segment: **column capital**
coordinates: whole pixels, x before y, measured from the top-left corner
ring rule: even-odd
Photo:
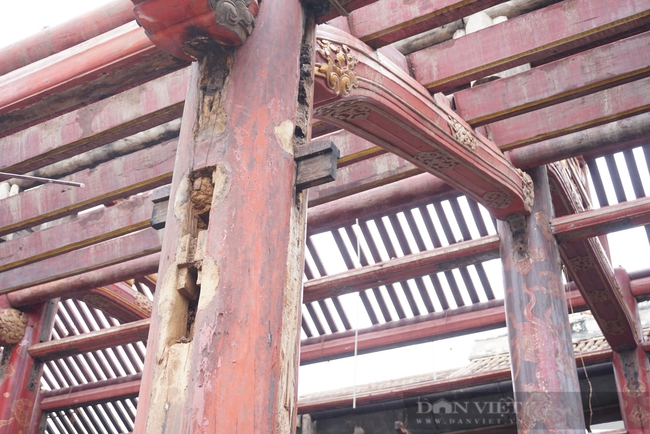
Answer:
[[[192,61],[197,60],[197,52],[191,45],[198,43],[212,42],[228,46],[238,46],[243,44],[252,32],[255,24],[255,18],[259,10],[258,0],[201,0],[197,1],[185,0],[132,0],[135,5],[133,9],[137,21],[144,28],[147,35],[154,44],[166,52],[184,60]]]

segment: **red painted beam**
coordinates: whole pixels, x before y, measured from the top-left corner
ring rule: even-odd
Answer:
[[[158,232],[150,228],[142,231],[110,240],[88,247],[70,252],[21,267],[0,273],[0,294],[6,293],[65,278],[153,254],[160,251],[161,245]]]
[[[309,189],[309,206],[315,206],[330,202],[384,185],[399,181],[422,173],[421,169],[416,167],[411,163],[396,155],[384,152],[380,155],[360,161],[354,164],[345,166],[341,168],[337,168],[335,181]]]
[[[565,159],[585,155],[593,158],[607,153],[625,150],[646,144],[650,135],[650,113],[645,113],[635,116],[541,142],[515,149],[507,153],[507,158],[517,167],[523,170]]]
[[[650,224],[650,198],[642,198],[609,206],[556,218],[551,221],[551,230],[559,242],[580,240],[634,227]]]
[[[442,0],[434,2],[427,0],[418,0],[413,2],[377,2],[360,9],[351,14],[348,20],[352,35],[374,48],[378,48],[437,27],[447,24],[488,8],[506,0]]]
[[[81,300],[87,304],[125,323],[146,319],[150,318],[152,310],[152,302],[144,295],[133,290],[132,288],[121,282],[94,288],[83,293],[78,293],[72,296]]]
[[[0,66],[0,76],[74,46],[129,22],[133,20],[132,3],[128,0],[115,0],[63,24],[42,30],[36,34],[6,47],[0,50],[0,58],[4,60]]]
[[[639,35],[596,48],[547,64],[539,66],[527,71],[454,93],[454,99],[459,115],[473,126],[479,126],[505,119],[553,105],[648,76],[650,72],[650,51],[646,49],[650,44],[650,32]]]
[[[183,69],[139,86],[42,123],[15,134],[0,138],[0,146],[3,156],[0,166],[1,171],[12,173],[25,173],[62,160],[177,118],[181,117],[188,81],[188,69]]]
[[[320,136],[318,136],[318,140],[329,140],[333,142],[340,151],[340,157],[337,163],[337,168],[340,169],[349,165],[383,154],[387,152],[383,149],[354,134],[344,130],[339,130],[334,132]]]
[[[402,157],[423,170],[436,175],[482,204],[497,218],[503,218],[514,213],[527,213],[530,186],[494,145],[484,137],[471,130],[448,105],[448,101],[443,96],[433,99],[423,87],[387,58],[379,59],[366,45],[344,32],[328,26],[320,26],[317,30],[317,56],[314,98],[314,116],[352,132]],[[348,48],[346,64],[338,72],[329,70],[335,66],[333,55],[344,46]],[[329,79],[339,74],[335,81]]]
[[[497,258],[499,241],[498,236],[488,236],[477,240],[466,241],[424,252],[413,254],[341,273],[307,281],[304,285],[304,302],[310,302],[330,297],[406,280],[415,276],[420,276],[452,269],[473,264],[479,262]]]
[[[310,235],[334,229],[353,222],[359,217],[370,218],[383,215],[408,206],[415,207],[428,204],[432,201],[443,197],[460,195],[460,193],[438,178],[430,174],[426,173],[418,175],[373,189],[339,199],[326,204],[308,208],[307,231]]]
[[[37,231],[22,237],[17,237],[11,240],[0,244],[0,272],[16,268],[81,248],[144,229],[149,227],[153,208],[149,193],[131,197],[125,201],[113,206],[105,207],[99,210],[84,214],[74,219],[43,230]]]
[[[317,18],[317,23],[324,23],[337,17],[341,16],[341,12],[330,0],[307,0],[304,2],[314,10]],[[339,0],[338,3],[340,4],[347,14],[361,8],[362,8],[379,0]]]
[[[487,125],[491,139],[503,150],[508,150],[554,138],[650,111],[650,77],[648,77],[545,108]]]
[[[132,22],[63,53],[0,78],[0,138],[82,106],[102,99],[184,67],[188,64],[162,52],[150,42],[141,28]]]
[[[96,331],[44,342],[32,344],[29,348],[29,354],[34,358],[43,361],[48,361],[121,345],[146,340],[148,333],[150,323],[150,319],[143,319],[133,322]]]
[[[107,387],[100,387],[79,391],[68,393],[70,394],[44,397],[41,403],[41,410],[45,412],[54,412],[54,411],[93,405],[124,399],[132,399],[138,397],[141,380],[133,380],[124,383],[112,384]]]
[[[7,298],[11,306],[16,308],[38,303],[58,297],[69,298],[80,292],[84,292],[99,287],[141,276],[156,273],[160,259],[160,252],[130,260],[66,278],[39,285],[33,286],[7,294]]]
[[[471,81],[524,64],[540,60],[603,41],[611,40],[613,35],[643,31],[650,22],[650,2],[646,0],[630,0],[622,3],[618,0],[567,0],[518,17],[490,28],[413,53],[409,57],[415,76],[419,82],[433,92],[442,92],[467,84]]]
[[[152,189],[170,182],[172,174],[178,139],[172,139],[159,145],[117,158],[92,168],[75,173],[64,179],[84,183],[86,188],[68,187],[50,184],[26,191],[3,200],[3,209],[7,211],[0,214],[0,235],[8,234],[87,209],[100,204],[109,203],[115,199],[128,197],[134,194]]]

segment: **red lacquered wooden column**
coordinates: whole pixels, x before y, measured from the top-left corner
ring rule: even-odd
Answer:
[[[4,307],[9,305],[4,296],[0,302],[4,306],[0,311],[0,343],[4,348],[0,365],[0,432],[16,434],[27,434],[40,387],[40,382],[42,371],[42,363],[36,361],[28,354],[28,348],[32,345],[49,339],[56,309],[58,299],[36,305],[22,311]]]
[[[512,369],[513,387],[517,404],[517,420],[519,432],[569,432],[566,430],[585,430],[584,419],[567,311],[564,289],[560,277],[560,261],[556,243],[547,224],[553,213],[546,167],[542,166],[529,172],[534,184],[534,206],[530,216],[513,216],[506,222],[499,222],[501,256],[504,270],[505,303]]]
[[[193,64],[184,111],[161,255],[161,260],[134,433],[210,433],[285,434],[293,431],[295,425],[297,372],[305,224],[305,194],[295,192],[293,148],[309,140],[313,74],[313,23],[305,24],[299,0],[265,0],[261,4],[253,32],[240,48],[226,48],[202,42],[186,45],[199,60]]]
[[[614,372],[621,411],[621,415],[628,433],[632,434],[645,433],[650,433],[650,363],[642,345],[638,345],[635,349],[623,351],[613,352],[612,357]],[[625,302],[631,310],[637,334],[642,339],[642,332],[640,319],[638,315],[637,303],[631,291],[629,276],[625,270],[619,268],[615,270],[615,275]]]

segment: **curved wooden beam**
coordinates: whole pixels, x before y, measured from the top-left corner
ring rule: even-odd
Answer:
[[[445,104],[446,99],[441,96],[432,99],[427,90],[390,60],[347,33],[328,26],[320,26],[317,31],[317,44],[314,116],[352,132],[404,158],[427,172],[434,174],[482,204],[497,218],[502,219],[512,214],[529,214],[532,187],[524,175],[510,164],[496,146],[481,135],[474,132],[466,122]]]

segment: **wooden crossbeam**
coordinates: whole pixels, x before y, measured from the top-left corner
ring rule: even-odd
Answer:
[[[530,183],[505,159],[500,151],[484,137],[475,133],[451,108],[443,95],[434,101],[425,89],[388,58],[369,50],[366,45],[344,32],[328,26],[319,26],[317,33],[317,56],[314,104],[316,117],[352,132],[404,158],[422,169],[439,177],[481,203],[497,218],[503,218],[514,213],[527,213],[530,205]],[[345,60],[340,67],[337,62],[337,56]]]
[[[636,81],[618,86],[552,106],[493,123],[488,125],[490,136],[501,150],[508,150],[554,138],[650,111],[650,76]]]
[[[42,361],[48,361],[80,354],[140,341],[146,341],[149,329],[150,319],[141,319],[141,320],[117,326],[45,342],[37,343],[29,347],[29,354],[33,357]]]
[[[0,293],[6,293],[61,279],[149,255],[160,251],[161,245],[158,233],[152,227],[144,230],[81,249],[72,251],[64,254],[0,273]]]
[[[181,117],[188,81],[188,70],[183,69],[126,91],[78,109],[9,136],[0,138],[0,146],[3,156],[0,166],[2,170],[13,173],[25,173],[79,154],[177,118]]]
[[[87,209],[91,207],[152,189],[170,182],[171,180],[177,143],[176,138],[163,143],[101,164],[92,169],[87,169],[73,174],[65,179],[84,183],[86,188],[65,187],[50,184],[3,199],[3,208],[9,211],[0,214],[0,235],[8,234]]]
[[[588,0],[568,0],[518,17],[487,29],[413,53],[408,56],[418,81],[433,92],[447,91],[470,82],[513,67],[569,52],[575,49],[611,39],[613,35],[625,35],[642,32],[650,21],[650,2],[646,0],[633,0],[622,3],[617,0],[600,0],[596,2]]]
[[[589,50],[511,76],[454,93],[454,100],[459,114],[472,126],[480,126],[546,107],[645,77],[650,75],[650,52],[646,49],[650,43],[650,32],[639,35]]]
[[[356,11],[349,16],[349,23],[352,35],[358,38],[373,48],[378,48],[397,41],[452,22],[463,18],[497,4],[504,2],[504,0],[445,0],[434,2],[423,0],[405,3],[397,2],[377,2]]]
[[[101,382],[96,387],[75,391],[71,391],[66,394],[51,396],[45,396],[41,403],[41,410],[45,412],[53,412],[73,408],[99,404],[107,402],[113,402],[117,400],[138,398],[141,380],[137,379],[131,379],[130,381],[117,383],[113,382],[108,384]],[[95,385],[94,382],[89,384]]]
[[[310,280],[304,284],[304,302],[308,302],[388,284],[394,283],[414,277],[436,273],[496,258],[498,257],[498,236],[488,236],[476,240],[466,241],[432,250],[418,253],[337,274]]]
[[[650,224],[650,198],[642,198],[625,202],[618,204],[555,218],[551,223],[551,230],[559,242],[565,242],[585,239],[617,231]]]
[[[614,271],[597,237],[560,242],[558,248],[562,261],[582,294],[604,336],[612,348],[616,351],[620,351],[634,349],[639,341],[639,334],[635,319],[625,301],[615,277]],[[578,187],[561,163],[555,163],[548,166],[549,175],[555,195],[563,200],[554,200],[555,213],[559,216],[584,212],[583,200]]]
[[[17,237],[11,240],[0,244],[0,272],[23,266],[71,251],[147,228],[149,226],[153,204],[150,199],[150,193],[129,198],[127,201],[82,215],[74,219],[46,229],[37,231],[22,237]]]
[[[150,318],[152,310],[152,303],[147,297],[121,282],[114,283],[91,289],[81,293],[74,294],[73,297],[81,300],[87,304],[125,323]]]
[[[58,55],[19,70],[20,74],[8,74],[0,78],[0,138],[82,106],[102,99],[184,67],[187,63],[162,52],[150,42],[142,29],[132,22]]]

